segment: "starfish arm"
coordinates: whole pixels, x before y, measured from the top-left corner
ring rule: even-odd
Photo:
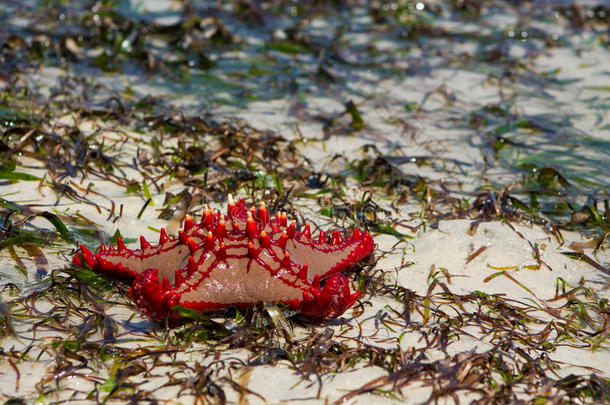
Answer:
[[[82,244],[72,261],[74,265],[85,265],[94,270],[113,278],[128,280],[132,280],[139,274],[151,268],[156,268],[173,283],[175,269],[183,267],[190,253],[191,246],[176,239],[168,239],[163,230],[159,245],[155,246],[150,245],[145,239],[141,238],[142,249],[127,249],[121,239],[118,240],[117,247],[101,245],[98,253],[93,253]]]
[[[287,244],[286,250],[290,252],[291,256],[296,263],[303,264],[308,263],[308,276],[311,281],[317,274],[322,280],[334,273],[341,272],[370,255],[374,248],[374,242],[370,235],[366,233],[355,231],[352,237],[348,237],[344,240],[331,240],[330,244],[323,240],[314,241],[302,235],[299,235]]]
[[[320,286],[319,277],[315,277],[314,282],[310,288],[305,292],[304,297],[299,306],[301,313],[315,320],[321,320],[333,318],[340,316],[355,303],[360,294],[359,290],[352,295],[349,286],[349,280],[341,273],[334,273],[327,279],[322,287]]]

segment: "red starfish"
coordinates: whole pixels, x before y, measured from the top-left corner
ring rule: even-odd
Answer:
[[[329,243],[322,230],[316,240],[312,240],[309,224],[298,232],[294,221],[289,224],[285,213],[278,214],[271,220],[265,205],[247,210],[243,199],[236,205],[230,195],[227,216],[205,209],[201,223],[197,225],[188,214],[177,239],[170,239],[162,228],[158,246],[153,246],[141,237],[141,249],[135,250],[127,249],[120,237],[117,241],[117,248],[101,245],[98,253],[94,254],[83,245],[73,259],[74,265],[84,265],[115,278],[134,279],[130,292],[140,309],[153,319],[161,321],[167,318],[172,322],[180,320],[180,315],[171,308],[178,305],[201,312],[208,312],[232,305],[243,308],[258,302],[281,302],[314,319],[325,319],[340,316],[354,303],[360,293],[351,294],[348,280],[341,272],[370,255],[375,244],[369,234],[355,229],[351,237],[344,238],[339,231],[334,231]]]

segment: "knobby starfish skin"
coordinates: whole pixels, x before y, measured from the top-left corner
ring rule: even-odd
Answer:
[[[94,270],[114,278],[133,280],[130,292],[137,305],[146,315],[158,321],[170,320],[170,324],[180,323],[181,317],[172,307],[179,305],[203,313],[230,306],[245,308],[258,302],[271,303],[283,303],[311,318],[321,320],[340,316],[354,303],[360,292],[351,293],[348,280],[341,272],[370,255],[375,245],[370,234],[355,229],[350,237],[344,238],[339,231],[334,231],[329,239],[321,229],[317,239],[313,240],[308,223],[298,232],[294,221],[288,224],[286,213],[279,213],[271,219],[264,204],[247,209],[243,199],[236,204],[230,195],[227,215],[205,209],[200,224],[196,224],[190,216],[186,216],[184,226],[176,239],[169,238],[165,230],[161,229],[159,244],[153,247],[144,237],[140,238],[141,249],[129,250],[120,237],[117,241],[117,247],[101,245],[98,253],[93,253],[83,245],[73,259],[73,265],[85,265]]]

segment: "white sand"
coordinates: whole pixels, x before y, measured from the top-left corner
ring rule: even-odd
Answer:
[[[576,318],[566,321],[566,311],[554,316],[573,297],[591,304],[597,298],[610,299],[608,276],[586,263],[569,258],[560,252],[575,250],[570,244],[586,242],[578,233],[562,232],[566,242],[561,244],[538,226],[497,222],[481,223],[474,235],[467,233],[471,220],[440,221],[438,229],[422,228],[415,235],[405,228],[399,230],[416,238],[402,243],[389,235],[375,235],[377,262],[374,271],[383,272],[387,284],[406,288],[425,297],[432,282],[443,283],[455,294],[468,294],[476,291],[500,295],[514,304],[529,308],[527,314],[540,320],[540,324],[527,326],[533,335],[550,323],[567,323],[585,333],[590,330]],[[451,186],[461,181],[464,191],[471,192],[491,178],[507,184],[512,176],[496,166],[480,174],[485,163],[476,137],[466,130],[453,129],[449,119],[455,115],[442,109],[446,101],[436,92],[425,101],[426,114],[408,116],[409,132],[393,119],[404,113],[404,102],[423,102],[424,96],[445,84],[460,100],[480,104],[498,101],[497,89],[483,84],[488,72],[458,72],[438,67],[427,77],[408,77],[398,83],[391,81],[376,82],[374,77],[359,90],[376,94],[376,102],[359,105],[367,126],[357,137],[335,137],[320,143],[322,123],[311,121],[305,123],[287,115],[290,100],[251,104],[246,112],[223,108],[216,112],[243,119],[257,129],[277,131],[290,140],[303,136],[311,141],[300,146],[302,153],[313,160],[316,168],[323,170],[336,152],[353,158],[364,144],[373,144],[385,151],[397,148],[409,155],[431,155],[468,162],[469,166],[445,179]],[[209,354],[206,345],[193,344],[174,358],[164,354],[158,358],[166,364],[154,368],[142,383],[140,388],[152,390],[159,401],[190,403],[194,398],[180,393],[179,386],[155,390],[171,378],[192,377],[198,367],[209,367],[210,377],[225,390],[228,400],[234,403],[281,403],[324,404],[339,400],[344,395],[388,375],[381,367],[358,363],[356,367],[325,375],[319,381],[313,374],[304,379],[285,359],[274,365],[243,367],[259,354],[237,348]],[[448,343],[446,350],[426,349],[425,333],[433,328],[421,314],[413,313],[410,324],[399,317],[404,305],[388,296],[364,294],[356,307],[344,314],[345,326],[338,321],[310,328],[296,327],[296,339],[332,328],[335,341],[350,347],[365,345],[386,350],[425,351],[425,361],[448,365],[459,356],[490,352],[495,345],[494,332],[470,325]],[[44,397],[43,392],[57,388],[53,375],[65,365],[44,351],[45,346],[60,343],[63,337],[46,328],[33,335],[30,322],[13,321],[19,337],[1,340],[4,353],[15,351],[17,357],[30,343],[33,347],[24,359],[0,357],[0,400],[23,396],[33,403],[73,399],[89,404],[97,398],[86,398],[96,383],[102,383],[124,365],[111,359],[77,368],[72,377],[59,379],[59,391]],[[102,209],[59,197],[39,182],[21,182],[1,186],[0,196],[16,203],[45,205],[56,212],[79,213],[93,220],[102,231],[111,236],[118,227],[128,239],[142,235],[153,241],[159,236],[152,228],[166,227],[174,234],[180,223],[157,220],[164,193],[153,193],[154,206],[149,206],[139,221],[136,217],[145,201],[140,197],[123,195],[124,190],[109,183],[89,178],[72,185],[86,188],[92,182],[93,189],[106,197],[89,195]],[[36,282],[37,276],[68,265],[72,250],[61,246],[42,249],[48,263],[37,262],[26,250],[16,249],[14,257],[6,250],[0,251],[0,287],[13,283],[23,288],[25,293],[48,285]],[[595,374],[610,379],[610,353],[607,344],[597,348],[579,341],[563,341],[547,352],[549,358],[562,364],[556,376]],[[130,306],[118,305],[106,310],[118,320],[120,341],[114,345],[136,351],[155,343],[145,335],[155,328]],[[580,75],[583,61],[589,62],[591,74],[584,76],[587,85],[594,85],[604,68],[599,55],[583,50],[581,58],[563,54],[560,48],[539,60],[544,70],[562,67],[561,79]],[[432,388],[415,381],[390,394],[364,394],[348,399],[349,404],[394,403],[401,398],[406,403],[419,403],[428,399]],[[338,113],[345,109],[340,101],[309,97],[308,112]],[[565,99],[565,112],[582,107],[590,93],[571,87],[560,95]],[[601,125],[590,112],[577,117],[579,128],[603,138],[609,131],[593,131]],[[327,229],[328,221],[310,201],[294,201],[316,223]],[[138,93],[165,94],[149,84],[127,76],[109,82],[130,82]],[[595,254],[589,246],[583,252],[606,268],[610,268],[610,253],[606,245]],[[131,140],[122,150],[121,161],[130,161],[143,134],[128,133]],[[565,281],[565,292],[580,285],[588,289],[588,298],[582,290],[569,297],[554,300],[559,279]],[[405,171],[436,179],[442,175],[432,167],[404,166]],[[537,100],[521,100],[518,108],[532,112],[552,108]],[[406,219],[421,208],[411,200],[394,214]],[[38,83],[54,82],[59,74],[51,69],[40,69]],[[554,390],[550,387],[521,393],[525,400]],[[256,394],[246,394],[222,379],[228,376]],[[91,134],[100,123],[83,122],[80,129]],[[37,218],[29,225],[52,230],[47,221]],[[153,368],[153,358],[144,356],[138,365]],[[43,177],[46,168],[19,169]],[[182,185],[168,182],[164,191],[181,191]],[[112,141],[120,136],[106,130],[98,135]],[[141,181],[137,172],[126,169],[126,178]],[[388,209],[393,196],[377,196]],[[33,303],[42,312],[51,305],[42,301]],[[435,308],[452,314],[436,297]],[[21,165],[40,165],[36,161],[20,158]],[[510,53],[518,56],[524,49],[515,44]],[[464,402],[477,397],[460,392],[459,397]],[[14,268],[17,263],[26,267],[27,277]],[[539,247],[541,267],[535,258],[533,245]],[[468,258],[482,247],[487,248],[467,264]],[[555,341],[559,334],[555,329],[545,339]],[[118,209],[109,220],[111,199]],[[381,383],[375,388],[391,391],[393,386]],[[464,308],[465,313],[477,312],[471,303]],[[6,288],[2,294],[3,303],[11,298]],[[177,103],[187,103],[198,97],[177,99]],[[515,347],[528,351],[519,341],[512,341]],[[603,151],[590,151],[593,160]],[[120,205],[124,207],[122,217],[116,217]],[[78,359],[68,358],[69,363],[79,365]],[[608,185],[608,177],[596,179]],[[602,122],[607,122],[607,113],[602,113]],[[419,225],[419,221],[409,220],[409,225]],[[284,342],[278,337],[278,347]]]
[[[531,306],[558,308],[566,303],[566,299],[550,302],[555,296],[556,281],[560,276],[567,284],[567,290],[580,284],[602,297],[609,298],[607,276],[585,263],[570,258],[560,253],[569,249],[571,243],[584,241],[577,233],[563,232],[565,242],[561,247],[556,240],[537,226],[496,222],[481,223],[474,235],[467,233],[471,220],[442,221],[437,229],[420,230],[412,241],[398,243],[396,238],[385,235],[376,236],[378,262],[374,269],[384,271],[387,284],[397,284],[425,297],[431,281],[431,268],[447,270],[434,275],[435,279],[446,284],[454,294],[467,294],[476,290],[491,294],[501,294],[506,298]],[[352,390],[357,389],[386,374],[382,368],[363,365],[321,378],[322,385],[313,375],[306,379],[293,371],[284,359],[274,366],[244,368],[240,365],[257,355],[243,350],[229,350],[219,354],[225,365],[235,361],[236,372],[224,367],[214,369],[214,364],[222,364],[206,353],[206,347],[195,343],[191,348],[177,357],[189,364],[210,365],[212,375],[219,381],[228,374],[259,396],[247,395],[249,403],[260,403],[263,397],[268,403],[322,403],[335,401]],[[390,350],[399,347],[405,351],[425,348],[422,332],[410,327],[403,329],[399,325],[404,324],[391,309],[400,312],[403,305],[387,297],[364,295],[360,300],[365,311],[356,318],[351,318],[354,309],[345,314],[348,324],[359,327],[346,329],[332,322],[328,326],[335,330],[335,339],[350,347],[358,342]],[[52,371],[58,366],[57,361],[39,350],[57,339],[53,331],[40,332],[32,337],[27,323],[15,322],[20,340],[4,339],[3,350],[21,350],[31,342],[35,345],[28,359],[9,364],[4,357],[0,381],[0,395],[6,398],[14,396],[31,397],[44,385],[53,385]],[[97,183],[115,203],[124,205],[123,217],[113,224],[108,222],[90,206],[70,203],[60,205],[62,211],[72,212],[76,210],[93,219],[110,235],[117,226],[129,237],[136,237],[141,233],[154,239],[154,232],[146,229],[147,225],[161,226],[154,209],[147,210],[141,221],[135,218],[142,204],[141,198],[114,193],[111,187]],[[591,372],[610,378],[608,349],[568,346],[559,345],[548,354],[550,358],[564,363],[557,375],[564,376],[569,374],[586,375]],[[429,349],[425,351],[429,362],[464,353],[483,353],[491,349],[493,335],[469,326],[468,334],[450,342],[445,352]],[[92,380],[103,381],[114,372],[106,363],[92,364],[80,371],[56,394],[52,398],[82,397],[93,389]],[[153,389],[167,381],[167,372],[190,375],[190,369],[177,370],[171,367],[157,367],[141,388]],[[401,389],[408,404],[425,400],[430,394],[430,389],[416,382]],[[13,262],[3,250],[0,272],[14,276],[2,279],[2,283],[15,282],[24,286],[25,278],[12,270]],[[123,324],[119,330],[122,336],[136,340],[116,345],[135,349],[153,343],[136,332],[126,331]],[[130,308],[121,306],[110,310],[116,319],[139,323],[142,317]],[[354,403],[392,403],[395,399],[378,395],[364,394],[353,398]],[[15,184],[24,200],[35,198],[37,182]],[[585,253],[606,267],[610,264],[610,253],[603,249],[594,256],[590,248]],[[47,254],[50,269],[66,266],[69,257]],[[156,391],[155,396],[160,400],[174,400],[179,390],[175,387]],[[18,252],[26,266],[30,281],[35,277],[36,265],[25,252]],[[538,310],[529,313],[545,322],[554,320],[547,310]],[[527,268],[537,264],[531,248],[538,245],[543,265],[537,269]],[[242,394],[224,384],[228,399],[239,401]],[[398,326],[388,327],[377,321],[383,312],[386,321],[394,319]],[[501,275],[486,281],[486,278],[504,268],[511,278]],[[485,250],[467,264],[467,258],[484,245]],[[43,312],[50,305],[37,301],[36,307]],[[305,337],[307,330],[298,328],[295,335]],[[422,322],[421,316],[413,313],[412,322]],[[141,364],[151,366],[150,359],[144,358]],[[141,323],[142,327],[150,331],[151,324]],[[323,224],[325,219],[317,216],[316,223]],[[108,205],[98,196],[100,204]],[[16,368],[20,374],[17,385]],[[49,228],[43,221],[38,225]],[[155,199],[160,205],[159,195]]]

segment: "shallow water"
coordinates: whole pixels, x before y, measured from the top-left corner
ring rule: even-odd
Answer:
[[[103,104],[113,97],[128,104],[151,94],[158,105],[177,106],[190,114],[204,114],[218,120],[239,117],[261,130],[271,129],[290,139],[319,140],[304,151],[322,171],[329,170],[329,162],[336,150],[350,160],[363,157],[362,145],[371,144],[405,174],[442,182],[453,197],[470,199],[483,190],[500,190],[509,185],[520,201],[556,221],[567,223],[575,213],[592,209],[602,214],[610,183],[608,8],[599,3],[550,1],[513,5],[509,2],[436,2],[396,1],[351,2],[335,7],[276,2],[245,8],[212,2],[192,2],[186,9],[181,2],[147,1],[101,1],[89,9],[89,2],[6,2],[3,6],[3,37],[23,38],[30,48],[2,68],[13,92],[26,89],[43,100],[65,91],[90,105]],[[363,122],[353,123],[346,105],[352,101]],[[585,228],[599,229],[600,221],[591,221]],[[326,142],[333,145],[331,153],[324,153]],[[11,113],[5,113],[4,120],[10,124]]]

